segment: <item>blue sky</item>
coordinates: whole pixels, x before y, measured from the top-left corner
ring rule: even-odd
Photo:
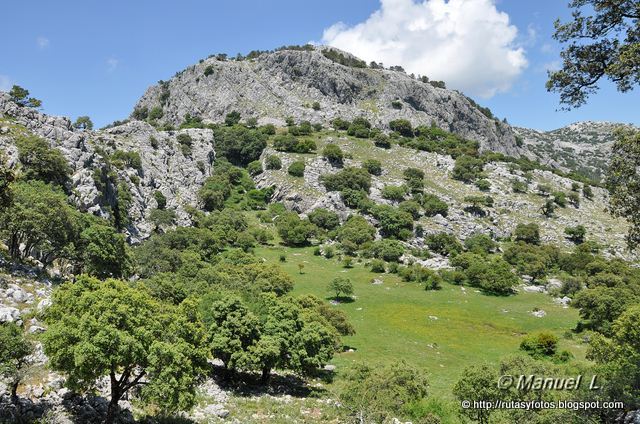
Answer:
[[[288,44],[303,44],[309,41],[329,41],[325,30],[342,21],[341,31],[348,35],[354,26],[367,20],[381,5],[378,0],[330,0],[301,2],[292,0],[254,1],[245,0],[223,1],[186,0],[182,2],[140,0],[107,2],[91,0],[57,2],[36,0],[6,3],[1,7],[5,18],[0,28],[2,47],[0,54],[0,90],[18,84],[29,89],[32,95],[43,100],[45,113],[74,117],[88,114],[98,126],[126,117],[147,87],[213,53],[224,52],[234,55],[256,49],[269,49]],[[505,117],[514,125],[549,130],[580,120],[607,120],[640,124],[638,110],[639,90],[620,95],[609,83],[582,108],[568,112],[558,112],[557,96],[545,91],[546,69],[558,64],[560,47],[551,37],[555,18],[569,16],[565,2],[556,0],[523,1],[519,0],[499,0],[494,2],[497,11],[506,13],[517,34],[510,42],[507,50],[520,51],[527,64],[515,66],[508,80],[508,88],[502,87],[491,97],[485,85],[474,92],[477,84],[494,84],[504,76],[491,74],[486,64],[466,68],[462,65],[451,78],[482,105],[489,106],[497,117]],[[412,47],[406,52],[420,57],[422,45],[429,47],[430,39],[407,41]],[[449,51],[449,58],[465,58],[465,51]],[[386,0],[388,9],[395,4],[406,3],[411,0]],[[438,47],[439,54],[449,48],[446,41]],[[453,0],[487,3],[492,0]],[[434,72],[444,72],[443,79],[447,80],[446,67]],[[388,35],[403,38],[404,32]],[[439,4],[444,0],[428,0]]]

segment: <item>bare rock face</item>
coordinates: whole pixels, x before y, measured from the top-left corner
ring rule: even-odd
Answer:
[[[154,224],[149,221],[150,212],[158,206],[153,195],[155,191],[161,192],[167,200],[166,208],[176,211],[175,225],[187,225],[190,221],[184,207],[197,205],[197,191],[209,175],[215,158],[213,132],[207,129],[189,129],[177,131],[159,131],[147,123],[135,121],[100,131],[82,131],[74,129],[67,118],[48,116],[33,109],[19,106],[6,93],[0,93],[0,128],[5,128],[0,134],[0,148],[8,158],[10,166],[19,166],[18,151],[14,140],[26,131],[48,140],[51,146],[60,150],[73,170],[70,189],[72,199],[79,209],[108,219],[120,200],[119,192],[128,191],[131,199],[127,206],[130,222],[127,229],[131,243],[148,236],[154,229]],[[139,156],[139,163],[127,163],[115,166],[115,158],[123,152]],[[184,147],[184,136],[188,136],[189,149]]]
[[[222,61],[211,57],[178,73],[171,79],[149,88],[136,105],[137,110],[149,110],[161,106],[163,114],[161,121],[176,126],[183,122],[187,114],[201,118],[206,122],[222,122],[227,112],[238,111],[244,119],[254,117],[261,123],[284,124],[286,117],[293,117],[296,121],[307,120],[313,123],[327,123],[338,117],[349,120],[362,116],[378,128],[387,129],[389,121],[402,118],[410,120],[414,126],[434,124],[441,128],[481,143],[481,150],[489,150],[519,157],[523,153],[516,143],[515,134],[509,125],[486,116],[465,96],[459,92],[435,87],[398,71],[350,67],[337,63],[323,55],[324,47],[317,47],[311,51],[284,50],[263,54],[254,59]],[[315,101],[320,109],[312,107]]]

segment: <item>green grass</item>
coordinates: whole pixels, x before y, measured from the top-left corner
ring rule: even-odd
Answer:
[[[579,360],[584,358],[584,346],[575,340],[561,338],[564,333],[575,326],[578,319],[577,311],[571,308],[565,309],[553,302],[550,296],[538,293],[521,293],[507,297],[487,296],[468,287],[464,291],[458,286],[446,284],[440,291],[425,291],[422,285],[402,282],[396,275],[372,273],[361,264],[355,264],[354,268],[344,269],[336,258],[329,260],[312,254],[313,248],[294,249],[279,247],[256,249],[257,256],[277,263],[281,253],[285,253],[287,261],[279,264],[296,280],[294,294],[310,293],[329,300],[330,294],[326,291],[327,282],[339,275],[349,277],[354,285],[356,301],[335,306],[346,312],[357,331],[357,335],[344,338],[344,343],[355,351],[338,354],[333,360],[338,372],[353,363],[364,362],[373,364],[391,363],[402,359],[423,368],[429,374],[433,395],[451,398],[451,389],[464,367],[482,361],[496,363],[500,358],[517,352],[521,337],[527,333],[546,329],[561,337],[560,348],[570,350]],[[534,317],[531,313],[535,307],[545,310],[547,315],[541,318]],[[382,279],[383,285],[374,285],[370,283],[372,278]],[[298,263],[304,263],[303,275],[299,273]]]

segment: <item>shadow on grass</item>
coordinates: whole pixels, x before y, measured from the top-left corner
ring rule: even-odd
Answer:
[[[257,396],[265,394],[276,395],[288,395],[293,397],[304,398],[314,395],[319,395],[326,392],[324,388],[310,387],[304,379],[292,374],[281,375],[272,373],[267,383],[262,381],[259,374],[239,371],[230,371],[221,366],[214,366],[211,376],[214,380],[222,389],[230,391],[239,396],[247,397],[252,396]],[[318,370],[314,376],[319,378],[323,381],[328,381],[333,378],[326,374],[334,374],[330,371]]]
[[[351,297],[342,296],[338,297],[332,296],[330,296],[325,298],[325,299],[333,304],[338,303],[351,303],[355,302],[355,299]]]

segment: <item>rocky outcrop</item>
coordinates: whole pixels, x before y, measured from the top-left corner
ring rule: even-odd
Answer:
[[[51,146],[61,151],[71,167],[73,173],[69,189],[72,199],[80,209],[108,219],[117,206],[119,191],[127,190],[132,195],[128,207],[130,222],[127,229],[131,241],[135,242],[148,236],[155,227],[149,220],[151,211],[158,206],[152,193],[159,190],[167,200],[167,208],[176,211],[175,225],[187,225],[190,221],[184,207],[197,205],[197,191],[209,174],[215,157],[213,134],[209,129],[190,129],[178,131],[159,131],[147,123],[136,121],[99,131],[81,131],[73,128],[68,118],[50,116],[33,109],[17,105],[6,93],[0,93],[0,150],[4,151],[11,166],[19,167],[18,150],[15,144],[16,138],[31,133],[48,140]],[[134,160],[130,162],[114,159],[123,153],[131,154]]]
[[[284,50],[263,54],[254,59],[238,60],[221,60],[211,57],[178,73],[171,79],[149,88],[138,102],[136,108],[150,111],[155,107],[161,107],[163,114],[161,121],[176,126],[183,122],[187,114],[201,118],[206,122],[222,122],[227,113],[236,110],[245,118],[254,117],[262,123],[284,124],[286,117],[325,124],[337,117],[350,120],[363,115],[376,127],[387,129],[389,121],[401,118],[408,119],[415,125],[429,125],[433,123],[446,130],[480,142],[482,148],[518,157],[522,153],[516,142],[514,133],[509,125],[486,116],[469,99],[459,92],[435,87],[415,79],[403,72],[380,69],[350,67],[337,63],[323,55],[324,46],[309,50]],[[314,102],[319,103],[319,108],[312,108]]]

